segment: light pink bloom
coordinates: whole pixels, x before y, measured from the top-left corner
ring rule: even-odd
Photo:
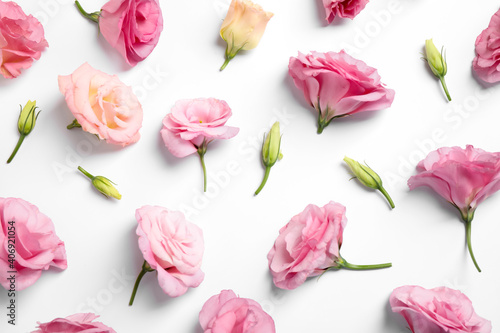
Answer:
[[[468,297],[459,291],[444,287],[440,287],[428,290],[419,286],[405,286],[394,289],[390,297],[390,304],[393,312],[401,314],[407,322],[412,333],[491,333],[491,322],[479,316],[475,313],[471,302]]]
[[[139,130],[142,125],[143,111],[140,103],[130,87],[121,82],[117,76],[104,73],[91,67],[88,63],[84,63],[69,76],[59,76],[59,89],[65,97],[67,105],[84,131],[97,135],[108,143],[125,146],[137,142],[140,137]]]
[[[275,333],[275,325],[273,320],[262,308],[256,301],[246,298],[240,298],[231,290],[223,290],[220,294],[212,296],[209,300],[207,300],[199,314],[199,320],[204,333]]]
[[[327,22],[331,23],[337,15],[342,18],[347,18],[352,19],[360,13],[364,8],[369,1],[370,0],[323,0],[323,5],[325,9]]]
[[[481,32],[481,33],[476,39],[475,44],[476,56],[473,61],[473,69],[476,73],[478,77],[486,82],[493,83],[500,81],[500,10],[493,15],[487,28]]]
[[[163,19],[160,5],[158,0],[111,0],[105,4],[102,8],[99,19],[99,28],[101,33],[111,46],[119,51],[128,64],[134,66],[139,62],[145,59],[153,50],[156,46],[159,40],[160,34],[163,28]]]
[[[229,139],[235,136],[239,131],[237,127],[224,126],[232,114],[231,109],[225,101],[212,98],[197,98],[199,99],[177,101],[169,114],[164,117],[161,131],[161,135],[168,150],[175,156],[181,158],[197,152],[204,142],[208,143],[216,139]]]
[[[31,333],[116,333],[116,331],[100,322],[93,322],[98,316],[91,313],[79,313],[63,318],[57,318],[47,323],[39,323],[39,328]]]
[[[165,293],[172,297],[182,296],[190,287],[198,287],[204,278],[204,273],[200,270],[204,249],[204,243],[202,231],[198,226],[186,220],[182,212],[169,211],[165,208],[157,206],[144,206],[136,210],[136,217],[138,224],[137,231],[139,246],[145,260],[151,268],[157,271],[159,284]]]
[[[363,62],[352,57],[342,50],[338,53],[334,52],[321,53],[312,51],[308,56],[299,52],[298,57],[291,57],[289,63],[289,73],[295,84],[304,94],[305,100],[319,112],[318,125],[318,133],[322,132],[332,119],[366,111],[373,111],[387,108],[392,104],[395,94],[393,90],[384,88],[376,69],[368,66]]]
[[[57,237],[52,220],[39,211],[37,207],[21,199],[13,198],[0,198],[0,284],[7,290],[11,288],[11,284],[9,271],[17,271],[15,279],[15,290],[20,291],[34,284],[42,274],[42,270],[47,270],[52,266],[63,270],[67,268],[66,253],[64,243]]]
[[[273,247],[268,254],[269,268],[272,274],[274,283],[277,287],[284,289],[293,289],[303,284],[308,277],[320,275],[329,267],[336,266],[336,262],[340,257],[339,251],[342,244],[343,232],[348,220],[345,215],[345,207],[335,202],[331,202],[322,207],[310,204],[306,207],[304,211],[292,218],[289,223],[281,229]]]
[[[432,152],[417,165],[418,174],[408,179],[408,185],[411,190],[421,186],[428,186],[459,210],[463,219],[466,223],[469,248],[472,258],[478,269],[470,244],[470,226],[477,206],[488,197],[500,189],[500,153],[492,153],[467,145],[465,149],[458,147],[444,147]]]
[[[37,19],[31,15],[27,16],[19,6],[13,2],[4,2],[0,0],[0,72],[6,78],[15,78],[21,74],[21,69],[26,69],[32,66],[33,60],[39,60],[41,53],[48,45],[44,37],[44,31],[43,27]]]

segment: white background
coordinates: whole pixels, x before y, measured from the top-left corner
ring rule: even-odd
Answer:
[[[499,193],[479,205],[473,224],[472,243],[483,273],[476,272],[465,246],[465,229],[456,209],[427,189],[409,192],[406,182],[419,160],[435,147],[471,144],[489,151],[499,151],[500,92],[496,86],[485,88],[471,74],[475,39],[498,9],[497,1],[481,1],[481,5],[461,0],[372,0],[354,20],[340,19],[326,26],[320,0],[259,1],[263,8],[274,13],[258,48],[237,56],[222,73],[218,70],[224,60],[225,45],[218,34],[230,0],[161,1],[165,25],[158,45],[148,59],[131,69],[98,33],[97,25],[81,17],[70,0],[19,1],[25,11],[38,17],[44,25],[49,47],[38,61],[15,80],[1,79],[0,156],[6,161],[17,141],[18,105],[35,98],[42,111],[35,128],[11,164],[0,163],[0,197],[20,197],[32,203],[53,220],[58,236],[66,243],[68,270],[47,270],[36,283],[18,294],[17,327],[6,325],[7,292],[0,292],[0,332],[31,332],[38,321],[45,322],[82,311],[98,313],[101,321],[120,332],[200,332],[197,316],[205,300],[224,289],[232,289],[242,297],[253,298],[275,319],[277,332],[408,332],[405,322],[389,310],[388,301],[392,289],[409,283],[431,288],[444,285],[463,291],[472,301],[478,314],[492,321],[494,333],[500,325],[500,252]],[[289,57],[312,51],[338,51],[342,48],[379,70],[383,82],[397,93],[391,108],[333,121],[320,136],[316,134],[316,112],[309,107],[287,74]],[[332,199],[346,206],[348,222],[341,254],[354,264],[393,262],[393,268],[362,272],[345,270],[328,272],[318,281],[314,277],[292,292],[274,288],[265,258],[282,226],[311,203],[322,206]],[[202,285],[173,300],[161,292],[154,273],[145,275],[132,308],[127,304],[143,260],[137,244],[135,210],[145,204],[188,210],[189,219],[203,229],[206,244],[202,268],[206,275]],[[144,119],[140,142],[125,148],[109,145],[78,129],[65,130],[73,118],[58,89],[57,76],[70,74],[85,61],[133,86],[143,105]],[[220,175],[219,185],[210,177],[209,192],[202,194],[202,172],[197,154],[178,160],[167,151],[160,138],[161,120],[179,98],[213,97],[226,100],[234,112],[228,124],[242,129],[235,138],[211,144],[205,157],[209,177]],[[276,119],[282,123],[284,159],[273,167],[268,183],[259,196],[252,196],[264,173],[259,154],[262,135]],[[345,155],[366,162],[380,174],[397,207],[391,211],[381,194],[364,188],[351,178],[342,160]],[[453,101],[448,104],[438,82],[420,58],[425,40],[433,37],[438,48],[445,45],[449,69],[446,79]],[[77,165],[115,181],[124,198],[120,201],[106,199],[92,188],[90,182],[76,170]],[[83,7],[90,11],[101,9],[104,0],[82,0]]]

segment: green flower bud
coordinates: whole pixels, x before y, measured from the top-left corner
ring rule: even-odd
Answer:
[[[267,135],[263,144],[262,153],[262,157],[263,161],[266,166],[273,166],[277,160],[281,160],[282,156],[280,150],[281,138],[279,122],[277,120],[273,125],[270,131]]]
[[[439,52],[431,39],[427,39],[425,45],[426,59],[432,72],[438,77],[445,76],[447,72],[447,66],[446,61],[443,56],[442,52]]]
[[[118,191],[113,185],[114,184],[112,181],[105,177],[101,176],[95,176],[95,177],[79,166],[78,169],[80,171],[90,179],[91,179],[92,185],[100,192],[105,196],[108,197],[112,197],[117,199],[120,200],[122,196],[121,195]]]
[[[347,157],[344,157],[344,161],[347,163],[354,175],[354,178],[356,178],[364,185],[370,188],[378,190],[385,196],[389,203],[392,208],[396,207],[395,206],[391,198],[387,192],[382,185],[382,181],[380,177],[376,172],[366,165],[363,165],[358,162],[351,159]]]
[[[33,129],[36,123],[36,120],[38,116],[36,112],[36,101],[29,100],[21,111],[19,116],[18,123],[18,130],[21,135],[28,135]]]

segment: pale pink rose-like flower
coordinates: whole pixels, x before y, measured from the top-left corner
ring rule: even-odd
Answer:
[[[190,100],[181,100],[176,102],[170,113],[165,116],[163,120],[163,126],[160,132],[165,145],[172,155],[181,158],[193,154],[197,152],[201,158],[204,171],[204,187],[206,192],[206,174],[204,162],[204,157],[209,143],[217,139],[229,139],[235,136],[239,132],[239,128],[224,125],[232,115],[231,109],[225,101],[212,98],[199,98]]]
[[[43,270],[48,270],[51,266],[63,270],[67,268],[66,253],[64,243],[56,234],[54,226],[50,218],[40,212],[38,208],[22,199],[14,198],[0,198],[0,284],[7,290],[11,289],[11,282],[15,283],[15,290],[20,291],[34,284],[40,277]],[[15,271],[15,281],[9,281],[11,271]]]
[[[323,0],[323,5],[325,9],[327,22],[330,23],[333,21],[336,16],[343,18],[347,18],[352,19],[360,13],[365,7],[369,0]]]
[[[165,293],[171,297],[178,297],[187,292],[188,288],[198,287],[204,278],[204,273],[200,270],[204,249],[204,242],[202,230],[194,224],[186,220],[182,212],[170,211],[160,206],[144,206],[136,210],[136,217],[138,224],[136,231],[138,238],[139,247],[145,260],[142,271],[137,280],[130,303],[132,305],[139,281],[146,272],[156,270],[159,284]]]
[[[490,333],[492,328],[490,321],[481,317],[476,314],[469,298],[458,290],[451,289],[444,287],[440,287],[432,289],[426,289],[419,286],[404,286],[395,289],[390,296],[390,304],[393,312],[401,314],[408,324],[411,332],[416,333]]]
[[[472,67],[479,78],[488,83],[494,83],[500,81],[500,10],[493,15],[487,28],[481,32],[481,34],[476,38],[475,45],[476,56],[473,61]]]
[[[63,318],[58,318],[46,323],[39,323],[39,328],[31,333],[116,333],[116,331],[100,322],[93,321],[100,316],[90,313],[79,313]]]
[[[44,30],[42,25],[36,18],[31,15],[26,15],[23,11],[20,6],[13,2],[5,2],[0,0],[0,71],[3,76],[8,79],[15,78],[21,74],[21,69],[26,69],[32,66],[33,61],[39,59],[43,50],[48,47],[48,43],[44,37]]]
[[[203,306],[199,314],[199,321],[204,333],[275,333],[275,324],[272,318],[262,308],[259,303],[251,299],[238,297],[232,290],[222,290],[220,294],[212,296]]]
[[[107,74],[95,69],[86,62],[70,75],[64,76],[59,76],[59,89],[65,97],[67,105],[74,116],[78,124],[69,125],[68,128],[81,126],[83,130],[96,135],[108,143],[125,146],[137,142],[140,137],[139,131],[142,126],[143,114],[142,106],[130,87],[121,82],[117,76]]]
[[[500,153],[492,153],[467,145],[465,149],[458,147],[442,147],[431,153],[417,165],[418,174],[408,179],[408,185],[411,190],[421,186],[426,186],[432,189],[459,210],[467,228],[467,240],[470,253],[476,267],[480,271],[473,254],[470,242],[471,224],[477,206],[488,197],[500,189]]]
[[[365,111],[374,111],[387,108],[392,104],[395,94],[394,90],[385,88],[376,69],[368,66],[363,62],[352,57],[343,51],[337,52],[318,53],[314,51],[307,55],[299,53],[297,57],[291,57],[289,63],[289,73],[298,89],[302,91],[307,102],[318,111],[318,134],[334,119]]]
[[[111,0],[102,7],[99,20],[99,28],[101,33],[111,46],[118,50],[125,60],[132,66],[145,59],[153,50],[156,46],[163,28],[163,20],[161,8],[158,0]]]

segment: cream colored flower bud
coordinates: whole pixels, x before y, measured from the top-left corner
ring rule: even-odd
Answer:
[[[447,66],[446,61],[443,56],[442,52],[439,52],[431,39],[427,39],[425,45],[426,59],[432,72],[433,72],[435,76],[440,77],[445,76],[447,72]]]
[[[280,128],[278,120],[273,125],[270,131],[267,135],[263,145],[262,151],[262,155],[263,161],[266,166],[273,166],[276,162],[276,161],[281,159],[282,155],[280,151],[281,139]]]
[[[96,176],[92,181],[93,186],[104,195],[108,197],[112,197],[117,199],[120,200],[122,196],[121,195],[110,180],[105,177],[101,176]]]

